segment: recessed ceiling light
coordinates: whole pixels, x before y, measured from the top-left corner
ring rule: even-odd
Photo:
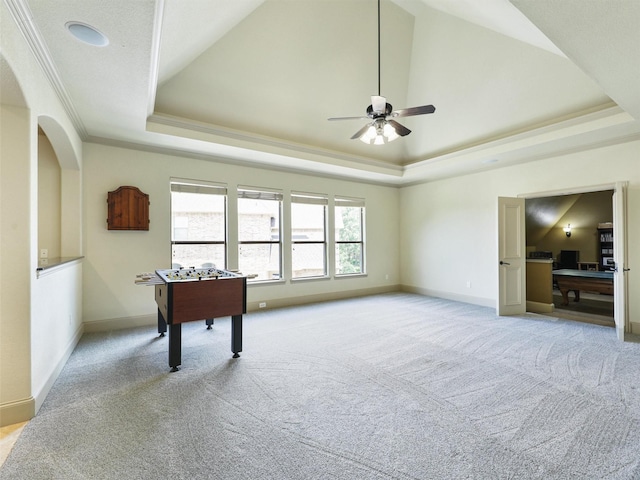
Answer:
[[[95,46],[105,46],[109,44],[109,41],[107,37],[92,26],[79,22],[72,21],[66,23],[66,27],[73,36],[84,43]]]

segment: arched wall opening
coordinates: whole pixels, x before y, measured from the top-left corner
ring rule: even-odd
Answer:
[[[33,273],[32,269],[31,204],[31,113],[20,85],[12,68],[4,57],[0,55],[0,152],[0,253],[0,426],[16,423],[32,417],[35,413],[35,403],[31,391],[31,320],[30,289]]]
[[[66,132],[54,118],[41,114],[38,118],[38,191],[39,200],[38,211],[38,252],[40,257],[56,258],[77,257],[82,255],[81,217],[81,164],[80,157],[73,147]]]
[[[59,161],[47,136],[42,129],[38,127],[38,255],[40,265],[46,264],[49,258],[60,258],[61,254],[61,170]]]

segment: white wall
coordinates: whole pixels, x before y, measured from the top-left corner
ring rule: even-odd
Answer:
[[[32,294],[33,298],[32,307],[31,341],[32,345],[32,394],[35,399],[37,411],[81,336],[83,331],[82,324],[82,262],[78,260],[41,273],[33,283]]]
[[[152,288],[134,285],[135,274],[171,267],[169,178],[176,177],[227,183],[231,192],[239,185],[282,189],[286,198],[291,190],[366,198],[366,215],[367,275],[363,277],[286,282],[273,285],[249,285],[248,290],[248,308],[253,308],[259,302],[267,302],[269,307],[287,304],[396,289],[399,283],[398,218],[399,192],[396,188],[239,166],[211,161],[172,156],[93,144],[85,144],[83,170],[84,202],[84,299],[83,308],[85,325],[90,328],[132,325],[135,320],[148,325],[155,317],[157,309]],[[150,196],[150,231],[107,231],[107,193],[124,185],[136,186]],[[284,224],[288,220],[285,207]],[[285,247],[284,255],[290,254]]]
[[[45,325],[41,325],[35,316],[43,304],[51,299],[51,292],[46,294],[37,288],[38,232],[38,118],[46,119],[43,129],[47,132],[53,125],[58,134],[55,143],[48,133],[61,164],[73,164],[79,173],[82,144],[58,97],[51,87],[5,2],[0,2],[0,63],[2,70],[0,77],[0,90],[2,90],[0,158],[1,169],[0,226],[2,241],[0,247],[0,357],[0,426],[29,419],[35,412],[47,390],[45,385],[51,385],[55,379],[51,377],[51,366],[61,355],[50,357],[51,352],[64,352],[74,337],[61,338],[57,335],[41,338],[39,332],[32,337],[35,327],[56,328],[59,321],[58,313],[62,315],[67,313],[53,310]],[[57,292],[63,292],[70,306],[82,295],[76,285],[71,284],[61,291],[62,285],[56,285]],[[74,184],[75,191],[80,191],[80,175],[70,175],[78,180]],[[81,219],[75,218],[75,224],[79,226]],[[63,139],[62,149],[59,139]],[[79,210],[76,200],[75,208]]]
[[[640,142],[636,141],[524,164],[425,184],[402,188],[400,198],[401,262],[401,284],[407,289],[492,307],[496,305],[498,265],[497,246],[497,197],[526,195],[538,192],[563,191],[593,185],[613,184],[617,181],[628,181],[628,265],[633,269],[628,273],[629,297],[629,313],[634,333],[640,332],[640,218]],[[466,288],[468,280],[472,287]]]

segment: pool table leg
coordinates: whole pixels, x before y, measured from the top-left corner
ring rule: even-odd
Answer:
[[[563,305],[565,306],[569,305],[569,300],[568,295],[570,291],[573,291],[575,296],[574,301],[579,303],[580,299],[580,290],[570,289],[561,289],[561,293],[563,298]]]

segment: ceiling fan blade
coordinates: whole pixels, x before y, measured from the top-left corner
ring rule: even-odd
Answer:
[[[370,128],[371,124],[367,124],[363,127],[350,138],[352,139],[358,139]]]
[[[395,111],[391,113],[391,117],[402,117],[419,115],[426,114],[434,113],[436,108],[432,105],[425,105],[427,106],[412,107]]]
[[[399,123],[393,120],[387,120],[387,121],[394,129],[399,136],[405,136],[412,132],[412,131]]]
[[[355,116],[351,117],[336,117],[328,118],[329,121],[350,120],[370,120],[370,118],[365,116]]]

